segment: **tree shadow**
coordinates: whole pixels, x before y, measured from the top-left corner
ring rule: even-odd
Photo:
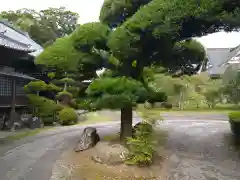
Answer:
[[[235,135],[231,133],[227,133],[225,134],[224,135],[224,143],[226,143],[230,148],[232,147],[235,153],[236,152],[237,152],[240,158],[240,139],[235,136]]]

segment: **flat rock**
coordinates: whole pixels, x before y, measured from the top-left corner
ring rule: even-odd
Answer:
[[[100,142],[92,149],[92,153],[93,155],[91,156],[92,160],[98,163],[100,163],[110,165],[116,165],[124,163],[124,159],[125,160],[128,153],[128,150],[123,146],[119,144],[111,144],[108,142]]]

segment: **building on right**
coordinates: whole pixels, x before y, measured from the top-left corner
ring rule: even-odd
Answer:
[[[228,68],[231,68],[240,69],[240,45],[237,46],[233,48],[208,48],[206,49],[206,53],[208,60],[208,65],[206,69],[206,70],[212,78],[216,78],[223,77],[221,76],[225,73]]]

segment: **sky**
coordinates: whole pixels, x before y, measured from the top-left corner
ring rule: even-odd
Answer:
[[[99,14],[102,4],[104,0],[40,0],[36,1],[32,0],[7,0],[2,3],[0,7],[0,11],[14,10],[24,8],[28,8],[32,9],[39,10],[45,9],[49,7],[53,7],[57,8],[63,6],[70,10],[74,12],[77,12],[80,16],[79,24],[80,23],[81,24],[89,22],[98,21]],[[211,34],[197,39],[207,48],[223,48],[234,47],[240,44],[240,32],[227,33],[223,32],[222,32]]]

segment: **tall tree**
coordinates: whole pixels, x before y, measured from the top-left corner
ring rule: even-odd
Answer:
[[[101,22],[107,25],[114,30],[109,37],[108,42],[108,46],[110,49],[113,56],[121,62],[122,71],[125,76],[142,81],[141,76],[144,67],[151,65],[154,62],[174,72],[178,69],[184,71],[183,67],[189,66],[189,64],[198,64],[203,62],[196,63],[195,59],[191,62],[192,58],[188,58],[186,62],[183,58],[179,64],[172,54],[178,53],[178,51],[172,51],[179,43],[184,43],[193,37],[200,36],[222,30],[230,31],[238,28],[240,24],[238,20],[240,16],[240,2],[235,0],[177,0],[168,1],[162,0],[132,0],[119,2],[118,0],[105,0],[100,16]],[[122,116],[125,118],[124,122],[131,126],[131,115],[127,116]],[[125,106],[122,110],[122,114],[126,114],[124,113]],[[132,66],[133,61],[135,62],[136,66]]]
[[[121,109],[121,139],[132,135],[132,107],[138,103],[148,99],[155,93],[149,85],[144,75],[144,68],[154,64],[163,66],[169,73],[175,73],[180,70],[183,73],[191,74],[196,71],[195,67],[202,63],[203,59],[198,57],[204,56],[193,48],[187,53],[185,49],[189,50],[188,45],[192,37],[200,36],[221,30],[231,31],[239,27],[240,7],[240,2],[235,0],[173,0],[169,1],[163,0],[130,0],[126,1],[112,0],[106,0],[103,5],[100,16],[101,22],[84,24],[77,28],[70,37],[74,47],[80,54],[79,56],[82,62],[95,64],[94,68],[99,69],[103,67],[112,70],[112,75],[98,78],[93,81],[89,86],[86,92],[91,101],[91,106],[101,108],[116,108]],[[187,58],[181,59],[182,56],[175,55],[179,53],[185,53]],[[202,55],[196,57],[196,53]]]

